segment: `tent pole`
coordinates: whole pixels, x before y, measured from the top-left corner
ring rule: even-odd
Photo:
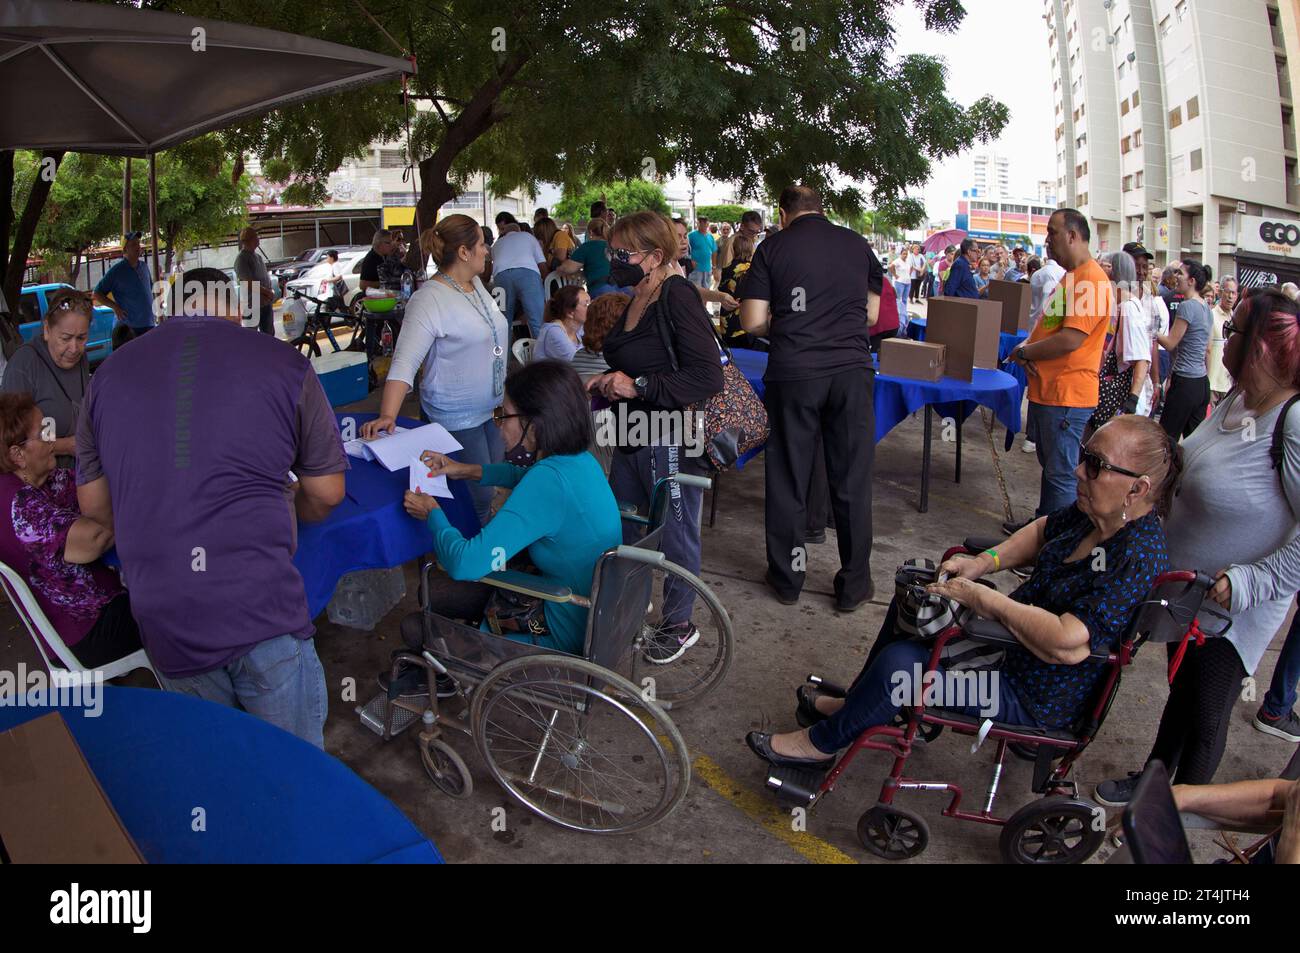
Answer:
[[[157,192],[156,171],[156,153],[150,152],[148,158],[149,184],[149,224],[152,242],[153,264],[153,276],[155,284],[160,280],[160,267],[158,241],[157,212],[156,201]]]
[[[122,232],[123,236],[131,230],[131,203],[132,181],[132,161],[128,156],[124,163],[122,194]]]

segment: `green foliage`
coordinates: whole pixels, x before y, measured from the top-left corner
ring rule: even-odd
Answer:
[[[601,200],[620,214],[647,209],[668,214],[670,209],[661,186],[656,183],[638,179],[595,185],[585,185],[565,189],[561,201],[550,211],[554,220],[571,222],[576,226],[585,226],[592,203]]]
[[[923,221],[924,207],[908,194],[928,181],[933,164],[996,137],[1008,119],[1007,107],[985,96],[966,108],[944,93],[947,76],[943,61],[928,55],[895,55],[892,19],[906,0],[836,0],[716,2],[693,0],[591,0],[507,6],[474,0],[390,0],[365,6],[388,32],[418,57],[413,92],[427,108],[415,114],[411,138],[422,180],[421,214],[429,214],[481,169],[501,191],[553,181],[576,191],[583,183],[664,177],[680,171],[739,185],[743,196],[771,195],[793,181],[819,187],[830,210],[845,215],[869,206],[900,228]],[[375,139],[401,139],[404,114],[392,83],[305,103],[244,124],[224,135],[229,149],[283,162],[299,201],[323,196],[324,179],[347,157],[361,154]],[[398,55],[389,39],[348,0],[143,0],[146,7],[302,32],[313,37]],[[955,32],[966,14],[961,0],[914,0],[931,32]]]
[[[712,224],[725,222],[737,224],[742,216],[750,207],[728,204],[720,205],[696,205],[696,216],[706,216]]]

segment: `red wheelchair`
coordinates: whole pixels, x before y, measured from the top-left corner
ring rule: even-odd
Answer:
[[[924,704],[903,708],[899,722],[867,728],[826,773],[770,767],[766,784],[784,799],[812,808],[831,792],[860,750],[880,750],[893,755],[893,767],[882,785],[878,801],[860,816],[856,834],[867,851],[886,860],[902,860],[919,856],[929,844],[929,827],[921,816],[894,803],[901,791],[945,792],[952,796],[943,813],[947,817],[1001,827],[1000,850],[1003,862],[1021,864],[1072,864],[1085,862],[1105,840],[1105,809],[1079,796],[1076,783],[1068,778],[1072,767],[1099,732],[1118,690],[1123,672],[1145,642],[1186,642],[1209,634],[1200,629],[1198,612],[1227,624],[1213,635],[1226,633],[1229,617],[1204,604],[1214,580],[1202,572],[1173,570],[1158,577],[1116,650],[1092,653],[1090,658],[1107,666],[1094,700],[1084,717],[1069,730],[1049,730],[1002,723]],[[927,781],[906,774],[907,761],[918,743],[932,743],[945,729],[996,744],[991,779],[980,810],[964,809],[962,787],[956,783]],[[1040,796],[1005,818],[993,813],[1007,752],[1033,762],[1032,791]],[[1015,635],[998,623],[973,617],[963,625],[949,625],[935,638],[925,671],[935,672],[947,644],[956,639],[990,645],[1018,645]],[[972,538],[944,553],[944,560],[960,554],[973,555],[997,545],[1000,540]],[[827,692],[844,694],[839,688],[814,674],[807,681]]]

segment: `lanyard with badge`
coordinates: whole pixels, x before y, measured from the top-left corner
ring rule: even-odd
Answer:
[[[455,289],[472,300],[475,310],[483,319],[491,332],[493,341],[493,392],[495,397],[501,397],[504,392],[505,365],[504,350],[500,342],[496,324],[477,289],[472,287],[470,291],[465,291],[455,280],[445,273],[437,275]]]

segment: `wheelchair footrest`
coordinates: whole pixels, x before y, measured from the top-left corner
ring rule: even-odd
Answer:
[[[359,716],[361,723],[381,737],[383,737],[389,702],[386,693],[380,692],[364,706],[357,706],[355,710]],[[396,736],[420,720],[422,715],[398,703],[393,714],[392,736]]]
[[[772,767],[767,772],[766,786],[775,792],[780,799],[803,805],[811,804],[817,796],[826,772],[811,768]]]

